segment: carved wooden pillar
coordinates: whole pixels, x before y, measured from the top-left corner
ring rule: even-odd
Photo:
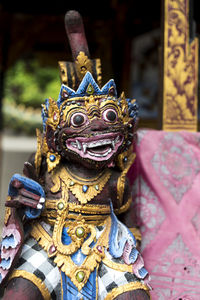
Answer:
[[[164,0],[164,24],[163,29],[164,29],[163,52],[163,84],[162,88],[163,108],[163,112],[162,129],[172,131],[180,130],[197,131],[198,118],[197,117],[198,110],[197,106],[198,102],[197,92],[198,82],[198,39],[194,38],[191,42],[189,34],[189,0]]]

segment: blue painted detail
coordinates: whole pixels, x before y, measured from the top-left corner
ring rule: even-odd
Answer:
[[[10,182],[8,190],[8,195],[11,196],[17,196],[18,194],[18,189],[12,186],[13,179],[14,180],[19,180],[23,185],[25,189],[35,194],[45,198],[45,193],[41,185],[35,181],[26,177],[22,176],[19,174],[14,174],[11,179]],[[36,218],[41,214],[41,210],[28,207],[25,208],[25,213],[26,217],[32,219]]]
[[[8,247],[15,248],[16,246],[16,242],[13,235],[9,235],[11,236],[8,236],[4,238],[3,239],[1,244],[2,246],[3,247],[7,249],[10,248]]]
[[[83,185],[82,188],[83,192],[86,193],[88,189],[88,186],[87,185]]]
[[[69,98],[85,96],[86,95],[88,95],[87,90],[89,84],[91,84],[93,86],[94,90],[94,95],[104,95],[108,94],[110,88],[113,87],[115,92],[114,95],[114,96],[118,97],[117,96],[116,86],[114,80],[112,79],[107,83],[104,85],[102,89],[101,90],[90,72],[87,72],[81,82],[77,90],[78,91],[75,91],[65,85],[62,85],[61,88],[57,102],[58,107],[60,107],[62,103],[65,99],[62,98],[62,93],[64,88],[66,90],[69,96]]]
[[[82,264],[86,257],[82,252],[79,248],[79,250],[77,252],[71,255],[72,260],[76,265],[80,266]]]
[[[143,267],[138,271],[141,278],[144,279],[148,274],[147,270]]]
[[[117,238],[118,236],[118,222],[119,222],[117,218],[114,213],[112,204],[110,201],[111,211],[111,228],[109,236],[109,251],[111,255],[115,258],[118,258],[122,256],[125,244],[127,240],[127,238],[126,237],[122,237],[120,241],[118,242]]]
[[[126,227],[127,232],[135,247],[136,247],[137,242],[135,237],[128,227]]]
[[[93,95],[107,95],[109,91],[109,90],[112,86],[114,89],[114,97],[118,98],[117,97],[117,92],[115,83],[113,79],[110,80],[100,89],[98,85],[90,72],[87,72],[81,82],[76,92],[75,90],[74,90],[63,84],[62,83],[61,87],[57,102],[58,108],[60,108],[61,104],[67,99],[62,97],[63,91],[64,90],[66,91],[68,95],[68,99],[70,99],[74,97],[79,97],[88,96],[87,89],[89,84],[93,85],[94,91]],[[126,99],[126,100],[128,104],[129,117],[133,118],[134,122],[135,121],[138,115],[138,106],[137,102],[131,103],[132,99]],[[49,99],[46,99],[42,110],[43,130],[46,131],[46,123],[48,116],[49,103]]]
[[[87,94],[86,93],[89,83],[90,84],[93,86],[94,90],[94,94],[100,94],[101,92],[101,91],[98,85],[95,81],[91,73],[89,72],[87,72],[84,77],[78,88],[76,92],[76,94],[81,95]]]
[[[75,94],[76,94],[74,90],[63,84],[62,83],[61,87],[57,102],[58,107],[60,108],[60,106],[62,103],[64,99],[62,97],[63,89],[66,90],[67,94],[68,93],[69,98],[76,96]]]
[[[62,242],[64,245],[68,245],[71,244],[72,241],[70,236],[69,236],[67,232],[68,228],[69,227],[64,227],[62,233]]]
[[[133,119],[135,122],[138,116],[138,112],[139,108],[137,101],[136,101],[133,103],[130,102],[133,100],[129,99],[126,99],[128,104],[129,117],[133,118]]]
[[[110,80],[103,86],[101,90],[102,94],[108,94],[110,88],[113,87],[114,89],[114,96],[117,97],[117,94],[116,85],[113,79]]]
[[[123,161],[126,162],[128,161],[128,158],[126,157],[124,157]]]
[[[82,264],[86,257],[82,252],[80,249],[78,251],[71,255],[71,257],[73,261],[75,264],[80,265]],[[70,236],[68,235],[67,230],[68,232],[68,227],[64,227],[62,233],[62,242],[64,245],[68,245],[71,244],[72,241]],[[90,246],[92,249],[96,243],[92,242]],[[90,234],[89,233],[85,240],[87,240],[90,236]]]
[[[0,272],[0,284],[2,281],[2,276]]]
[[[41,211],[40,209],[36,209],[28,207],[25,209],[25,214],[28,219],[34,219],[40,216],[41,212]]]
[[[51,154],[49,157],[50,161],[53,162],[55,161],[56,157],[55,155]]]
[[[10,268],[11,264],[11,260],[9,257],[6,261],[6,259],[1,259],[0,266],[3,270],[8,270]]]
[[[62,281],[63,295],[63,300],[76,300],[80,299],[87,300],[95,300],[96,298],[96,275],[97,277],[96,268],[90,275],[90,276],[85,286],[84,286],[80,292],[79,292],[77,288],[70,279],[70,278],[66,276],[64,272],[61,272]]]
[[[132,264],[137,260],[139,253],[137,249],[135,248],[134,247],[131,251],[129,258],[131,264]]]
[[[119,222],[119,221],[115,215],[111,201],[110,200],[111,214],[111,228],[109,236],[109,251],[111,255],[115,258],[118,258],[122,256],[126,242],[131,240],[134,246],[136,246],[136,240],[134,236],[131,232],[126,226]],[[119,242],[118,240],[118,223],[120,223],[124,228],[126,232],[126,236],[122,237]]]
[[[48,116],[49,103],[49,99],[45,99],[45,103],[43,107],[42,105],[41,117],[42,115],[43,127],[44,132],[46,129],[46,123]]]

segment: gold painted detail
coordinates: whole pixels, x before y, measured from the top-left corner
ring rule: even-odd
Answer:
[[[58,191],[59,191],[61,183],[62,181],[65,185],[65,190],[70,190],[75,197],[79,200],[81,204],[85,204],[89,202],[90,201],[102,191],[106,183],[107,183],[111,176],[111,171],[107,170],[99,175],[99,177],[95,178],[87,179],[81,178],[72,174],[69,170],[65,170],[67,169],[63,167],[53,174],[52,179],[54,183],[54,186],[50,189],[54,193]]]
[[[115,214],[117,215],[123,213],[129,209],[131,205],[132,201],[132,196],[130,196],[130,197],[126,203],[119,208],[118,209],[114,209]]]
[[[81,215],[79,215],[76,221],[71,221],[65,222],[66,217],[68,213],[67,209],[64,212],[60,211],[55,224],[52,239],[53,239],[53,243],[60,254],[66,255],[70,255],[74,253],[79,249],[81,248],[83,254],[88,255],[90,251],[89,245],[95,240],[96,235],[96,231],[94,226],[86,224],[85,221]],[[64,245],[62,242],[62,236],[63,228],[64,226],[69,228],[68,229],[67,234],[69,235],[71,239],[71,243],[68,245]],[[76,231],[80,230],[81,228],[83,232],[83,236],[78,236]],[[89,233],[90,233],[90,237],[85,241],[85,240]]]
[[[110,214],[110,206],[97,204],[89,204],[81,205],[74,203],[68,203],[68,208],[70,212],[83,213],[92,214],[90,215],[97,214]],[[56,199],[50,200],[52,199],[47,199],[45,206],[46,209],[56,209],[57,204],[59,200],[59,199],[54,200]]]
[[[58,153],[52,152],[48,152],[47,155],[46,160],[47,162],[48,172],[50,172],[59,164],[61,157]]]
[[[165,0],[164,31],[164,56],[163,99],[163,129],[172,131],[179,130],[197,131],[197,107],[198,99],[197,95],[198,79],[198,40],[196,37],[190,44],[189,39],[189,0],[181,0],[177,1],[171,0]]]
[[[11,279],[21,277],[30,281],[39,289],[42,296],[44,300],[51,300],[51,296],[47,288],[42,280],[35,275],[24,270],[14,270],[9,278],[10,281]]]
[[[102,79],[101,68],[101,60],[100,59],[96,59],[96,67],[97,81],[99,86],[101,86]]]
[[[11,215],[11,208],[10,207],[6,207],[5,211],[4,224],[7,225],[9,218]]]
[[[72,243],[68,245],[63,245],[61,241],[61,234],[63,227],[62,223],[64,218],[62,216],[66,214],[60,212],[57,219],[57,222],[54,228],[53,236],[48,235],[44,228],[40,224],[34,225],[30,235],[38,241],[38,242],[44,249],[48,253],[49,257],[52,257],[57,265],[72,281],[78,289],[80,291],[87,282],[90,275],[92,271],[99,266],[99,264],[105,256],[105,248],[108,248],[108,243],[111,224],[111,217],[108,217],[104,223],[105,227],[102,233],[97,242],[96,241],[96,230],[94,225],[90,225],[86,224],[81,214],[76,221],[69,221],[67,225],[68,228],[67,233],[71,237]],[[82,264],[79,266],[74,263],[71,258],[70,255],[76,252],[79,248],[86,257]],[[92,242],[96,242],[95,246],[92,249],[90,246]],[[82,233],[80,236],[77,233],[78,228]],[[53,248],[54,251],[49,251]]]
[[[49,98],[49,104],[48,113],[48,117],[46,123],[46,124],[50,126],[55,130],[56,130],[58,123],[59,125],[60,117],[60,112],[56,102],[51,98]],[[44,106],[43,106],[44,108],[46,107]]]
[[[101,60],[99,59],[89,59],[87,55],[82,51],[80,51],[80,52],[76,59],[75,63],[63,61],[58,62],[60,70],[60,75],[62,82],[63,83],[69,86],[69,83],[73,83],[72,84],[71,88],[76,89],[77,87],[76,85],[80,82],[86,73],[88,71],[93,74],[97,81],[99,86],[101,86],[102,77],[101,72]],[[75,76],[78,77],[78,81],[76,83]],[[96,72],[96,76],[93,72],[94,68]],[[69,78],[68,76],[69,73]]]
[[[142,236],[140,230],[138,228],[132,227],[134,228],[129,228],[129,229],[132,233],[136,239],[136,240],[141,241],[142,240]]]
[[[124,188],[125,190],[126,173],[127,175],[128,171],[132,165],[135,159],[136,155],[135,153],[131,153],[127,159],[127,161],[123,170],[121,173],[120,177],[118,178],[117,187],[117,197],[119,201],[120,205],[121,206],[123,202]]]
[[[68,84],[68,79],[66,66],[66,62],[64,61],[60,61],[58,62],[60,70],[60,74],[62,82],[62,83],[67,84]]]
[[[88,214],[89,215],[84,215],[84,219],[88,221],[86,222],[91,222],[96,225],[102,223],[110,214],[110,206],[102,205],[94,204],[96,205],[88,205],[90,204],[83,205],[79,205],[75,203],[68,203],[68,213],[67,218],[70,219],[76,219],[78,215],[74,213]],[[63,201],[63,199],[51,200],[48,199],[45,203],[45,209],[42,213],[42,216],[46,218],[51,225],[54,225],[57,215],[57,209],[58,203]],[[128,210],[132,202],[132,197],[130,197],[126,203],[119,208],[114,210],[115,214],[119,214],[123,213]]]
[[[133,271],[133,267],[132,265],[128,265],[124,263],[123,264],[121,263],[117,263],[105,257],[103,260],[103,263],[110,268],[118,271],[124,272],[128,272],[132,273]]]
[[[35,156],[35,162],[34,160],[36,172],[37,176],[39,176],[40,169],[42,158],[42,135],[39,129],[36,129],[37,143],[37,150]]]
[[[118,287],[113,289],[112,291],[108,293],[104,300],[112,300],[116,298],[117,296],[122,294],[126,292],[137,290],[139,289],[144,290],[146,291],[149,296],[150,296],[149,290],[148,286],[140,282],[136,281],[137,282],[132,282]]]
[[[92,62],[88,57],[83,51],[80,51],[80,52],[77,57],[75,63],[77,72],[79,79],[79,80],[83,80],[82,79],[88,70],[91,74],[92,72]]]

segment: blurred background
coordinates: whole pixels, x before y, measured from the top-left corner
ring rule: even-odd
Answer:
[[[58,60],[72,61],[71,53],[64,27],[64,16],[67,11],[73,9],[79,11],[82,16],[91,56],[91,58],[101,58],[103,78],[103,84],[107,82],[110,78],[114,78],[119,92],[125,91],[126,96],[136,98],[140,106],[140,118],[139,127],[155,128],[159,130],[159,107],[158,103],[159,95],[160,56],[159,52],[162,36],[161,32],[162,0],[147,1],[115,0],[103,0],[99,1],[40,1],[40,4],[36,1],[0,1],[0,127],[1,131],[0,146],[0,203],[1,207],[0,214],[0,220],[2,225],[4,212],[3,206],[7,192],[9,180],[13,173],[22,173],[23,163],[36,148],[35,128],[41,128],[42,123],[40,113],[41,103],[50,96],[57,100],[60,87]],[[198,0],[191,1],[190,5],[191,35],[195,30],[197,37],[200,33],[200,16],[198,12]]]

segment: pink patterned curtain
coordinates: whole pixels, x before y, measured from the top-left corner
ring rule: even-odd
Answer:
[[[148,270],[152,278],[151,285],[153,289],[152,294],[152,299],[189,300],[200,299],[200,133],[182,132],[168,132],[152,130],[138,130],[138,141],[136,149],[137,155],[135,164],[130,173],[130,179],[134,182],[133,186],[134,206],[137,213],[137,222],[140,227],[142,235],[142,251],[145,262],[145,266]]]

